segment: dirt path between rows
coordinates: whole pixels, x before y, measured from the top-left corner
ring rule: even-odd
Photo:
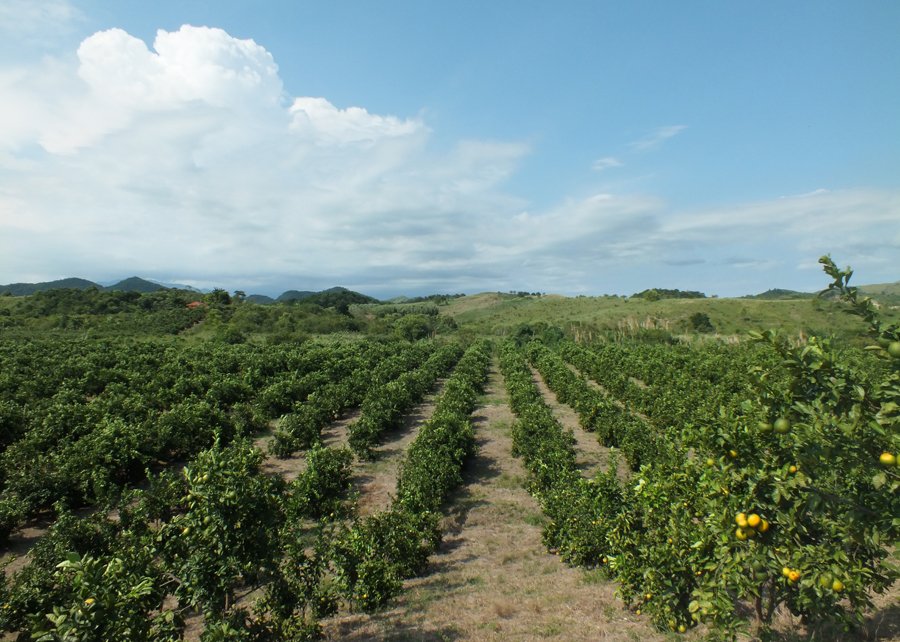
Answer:
[[[388,508],[396,492],[399,467],[407,448],[418,434],[419,429],[433,414],[437,399],[442,392],[445,380],[440,378],[436,383],[434,388],[423,401],[416,405],[406,414],[400,427],[385,434],[381,444],[375,450],[375,455],[372,461],[355,460],[353,471],[354,488],[359,493],[358,510],[359,515],[364,517]]]
[[[406,582],[405,590],[391,609],[373,615],[357,614],[342,615],[324,622],[327,639],[354,642],[382,640],[453,641],[560,640],[572,641],[621,640],[664,640],[646,620],[627,611],[614,596],[615,584],[600,579],[598,574],[568,567],[547,551],[540,540],[544,517],[536,500],[524,488],[526,475],[520,461],[512,457],[511,427],[513,420],[500,374],[493,368],[482,404],[473,417],[479,451],[465,472],[465,484],[453,498],[445,522],[445,538],[431,562],[429,574]]]
[[[584,377],[588,385],[599,391],[620,408],[629,412],[642,420],[649,425],[653,425],[653,421],[645,414],[632,407],[628,407],[624,402],[615,396],[604,386],[581,371],[573,364],[567,363],[566,365],[576,374],[581,377]],[[647,386],[641,382],[644,388]]]
[[[306,469],[306,450],[299,451],[288,457],[280,458],[269,453],[269,445],[277,426],[277,420],[271,422],[268,431],[255,437],[253,443],[266,455],[261,467],[262,472],[272,475],[279,475],[289,483]],[[346,446],[348,441],[348,426],[358,419],[360,414],[359,407],[348,410],[340,419],[332,422],[322,429],[321,439],[324,446],[337,448]]]
[[[596,434],[585,430],[581,427],[578,416],[574,409],[567,405],[559,403],[555,395],[546,384],[539,372],[532,367],[532,380],[538,388],[545,402],[551,409],[554,415],[564,427],[572,432],[576,442],[576,463],[585,477],[592,477],[599,471],[607,471],[610,456],[610,449],[601,444]],[[627,479],[629,474],[627,466],[623,459],[619,457],[617,469],[617,476],[621,479]]]

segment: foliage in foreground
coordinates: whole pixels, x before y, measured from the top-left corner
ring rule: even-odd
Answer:
[[[866,368],[843,356],[829,340],[815,338],[796,348],[769,331],[753,337],[779,357],[775,363],[757,367],[751,374],[752,389],[736,388],[732,401],[723,400],[716,411],[701,402],[680,417],[682,424],[667,424],[651,403],[635,409],[649,411],[658,436],[654,447],[628,459],[634,468],[629,481],[619,483],[611,472],[584,480],[575,468],[571,441],[535,391],[522,354],[510,343],[504,348],[502,364],[517,421],[514,431],[515,446],[530,470],[531,486],[551,520],[544,541],[571,563],[602,566],[620,582],[620,595],[634,608],[650,615],[660,627],[681,631],[699,622],[713,623],[723,636],[732,635],[745,625],[736,601],[751,604],[757,633],[765,637],[777,609],[784,607],[814,628],[835,624],[848,630],[862,622],[872,592],[884,592],[899,576],[887,553],[900,532],[896,455],[900,441],[900,338],[897,327],[882,325],[873,306],[848,285],[850,270],[839,271],[827,257],[822,260],[849,312],[863,316],[875,341],[870,351],[880,363]],[[579,410],[583,421],[614,446],[639,425],[612,427],[595,422],[598,415],[615,422],[616,413],[607,413],[578,377],[558,376],[557,391]],[[546,371],[546,355],[532,347],[532,358]],[[605,387],[613,374],[601,369],[593,373]],[[652,392],[663,394],[674,384],[661,380]],[[690,378],[688,372],[673,369],[670,376]]]

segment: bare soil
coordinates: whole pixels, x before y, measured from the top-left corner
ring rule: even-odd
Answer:
[[[33,547],[48,531],[53,522],[53,517],[48,514],[31,520],[24,526],[11,534],[4,553],[0,558],[0,562],[7,577],[11,577],[16,572],[25,567],[29,561],[28,554]]]

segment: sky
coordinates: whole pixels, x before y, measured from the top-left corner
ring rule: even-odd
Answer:
[[[775,287],[814,291],[828,284],[816,260],[824,253],[853,268],[858,284],[900,281],[900,3],[893,0],[715,2],[528,0],[244,1],[0,0],[0,283],[33,282],[76,276],[107,283],[136,274],[157,281],[276,295],[287,289],[315,290],[340,285],[375,296],[521,290],[577,295],[629,294],[657,286],[735,297]]]

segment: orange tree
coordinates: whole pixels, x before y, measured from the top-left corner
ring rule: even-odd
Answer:
[[[863,612],[871,606],[871,593],[884,591],[898,577],[887,548],[897,540],[900,510],[896,461],[900,399],[900,360],[890,352],[899,339],[897,326],[882,326],[872,303],[847,284],[852,271],[838,269],[828,257],[821,259],[848,311],[866,319],[875,342],[870,349],[878,361],[865,367],[844,356],[832,340],[812,338],[804,345],[793,346],[773,332],[755,333],[752,338],[776,351],[782,362],[778,368],[757,368],[758,393],[737,406],[723,407],[719,420],[703,427],[694,456],[664,458],[642,469],[633,488],[627,489],[633,500],[617,518],[619,526],[612,538],[616,568],[625,596],[642,603],[660,624],[682,624],[685,602],[692,622],[708,621],[732,632],[740,623],[735,614],[735,601],[750,601],[755,608],[757,633],[766,636],[775,610],[783,606],[813,627],[836,620],[845,630],[862,621]],[[672,453],[680,446],[673,440]]]
[[[774,612],[783,607],[813,627],[834,622],[849,630],[871,605],[871,594],[887,589],[898,576],[887,553],[899,534],[897,473],[900,346],[897,326],[882,326],[873,305],[847,284],[851,271],[840,271],[825,257],[826,270],[835,280],[831,287],[845,300],[848,311],[864,317],[875,340],[871,359],[842,351],[830,340],[815,338],[795,347],[771,332],[753,334],[756,345],[738,347],[735,364],[744,364],[762,345],[778,358],[761,357],[752,374],[753,386],[734,385],[732,397],[722,397],[717,408],[699,402],[680,411],[678,424],[657,425],[658,443],[654,453],[633,462],[636,468],[627,482],[618,484],[608,476],[589,485],[597,496],[590,502],[577,501],[585,481],[551,465],[545,445],[535,451],[531,488],[540,490],[545,477],[564,492],[545,493],[541,503],[554,520],[544,538],[571,563],[605,566],[620,583],[620,596],[637,611],[648,614],[660,627],[681,631],[699,622],[711,623],[722,636],[734,635],[744,624],[740,602],[755,610],[757,634],[767,636]],[[521,377],[526,394],[517,394],[519,384],[510,369],[503,370],[519,425],[545,426],[532,435],[558,435],[549,415],[537,421],[541,404],[516,402],[536,395],[527,372]],[[694,371],[672,369],[656,390],[689,390]],[[582,529],[571,529],[574,513],[592,513],[591,547],[582,547]],[[622,432],[622,426],[595,426],[598,435],[605,439]],[[620,366],[654,355],[637,346]],[[621,422],[626,417],[607,413],[602,421]],[[528,457],[526,440],[516,447]],[[624,382],[630,373],[618,372]]]

